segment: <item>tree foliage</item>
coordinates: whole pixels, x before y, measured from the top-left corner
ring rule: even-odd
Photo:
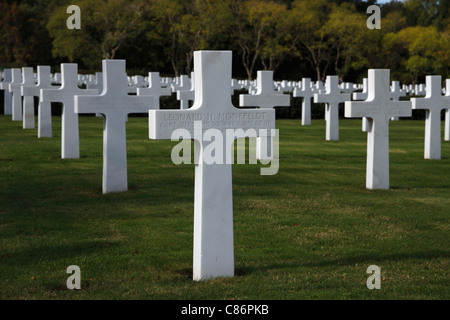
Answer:
[[[19,1],[9,0],[0,3],[0,61],[1,67],[46,64],[56,67],[62,62],[78,62],[81,70],[91,72],[98,71],[102,59],[126,58],[128,68],[142,75],[151,70],[170,75],[189,74],[193,68],[193,51],[198,50],[232,50],[234,55],[233,73],[238,77],[254,78],[257,70],[274,70],[277,78],[290,79],[304,77],[320,79],[329,74],[337,74],[349,81],[360,81],[368,68],[389,68],[396,79],[412,82],[422,81],[426,74],[440,74],[444,77],[449,76],[450,54],[450,2],[434,0],[409,0],[382,5],[382,29],[369,30],[366,26],[367,6],[376,1],[350,0],[80,0],[75,3],[81,8],[81,30],[70,30],[66,28],[67,8],[73,2],[68,0]]]

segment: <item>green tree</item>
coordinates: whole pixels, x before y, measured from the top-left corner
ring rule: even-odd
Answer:
[[[397,63],[391,66],[398,70],[401,68],[403,76],[404,80],[416,83],[426,75],[433,74],[442,74],[445,78],[448,74],[448,68],[450,61],[448,51],[450,43],[448,33],[441,33],[433,26],[426,27],[418,26],[403,29],[397,33],[389,33],[385,36],[384,43],[384,50],[398,56],[393,60]]]
[[[16,66],[31,65],[39,63],[50,63],[51,59],[49,57],[51,41],[47,31],[43,22],[46,20],[47,14],[42,6],[35,4],[13,2],[9,4],[3,1],[0,5],[0,61],[1,65]]]
[[[117,51],[120,47],[126,43],[128,36],[137,25],[137,21],[139,16],[141,7],[137,1],[113,0],[106,1],[82,0],[77,3],[81,10],[81,22],[82,26],[81,30],[69,30],[66,26],[66,21],[69,15],[66,12],[67,6],[59,7],[52,12],[47,25],[50,34],[53,39],[53,50],[52,52],[55,57],[66,58],[71,62],[80,61],[91,70],[97,70],[101,59],[114,59]]]
[[[370,37],[373,42],[373,36],[376,36],[378,32],[376,30],[370,33],[366,26],[366,16],[356,12],[354,6],[345,3],[339,6],[333,6],[328,20],[324,26],[323,29],[328,39],[329,45],[332,46],[334,53],[333,57],[335,74],[346,76],[352,67],[358,70],[371,64],[365,53],[364,46],[371,45],[367,41]]]
[[[333,59],[333,51],[328,42],[328,36],[324,26],[329,18],[331,7],[327,0],[295,0],[292,5],[292,18],[295,23],[295,29],[300,35],[299,41],[301,47],[305,52],[304,58],[309,64],[316,74],[317,80],[319,80],[325,75]]]
[[[252,79],[254,75],[259,62],[266,69],[275,70],[291,49],[287,46],[283,44],[284,34],[287,28],[283,21],[287,16],[287,7],[274,1],[252,0],[246,1],[235,1],[233,11],[235,14],[235,24],[232,28],[232,31],[235,36],[235,40],[239,47],[239,52],[242,64],[246,72],[248,79]]]

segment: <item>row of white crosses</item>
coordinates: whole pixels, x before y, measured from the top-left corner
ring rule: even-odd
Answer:
[[[5,91],[5,111],[12,109],[13,120],[21,121],[22,117],[22,108],[20,96],[24,96],[23,121],[23,128],[34,128],[34,109],[32,97],[37,96],[40,90],[51,86],[48,75],[49,67],[38,68],[38,83],[35,82],[32,76],[32,68],[14,69],[11,75],[10,92]],[[302,125],[310,125],[310,99],[314,96],[315,102],[326,102],[326,140],[339,140],[338,104],[349,100],[348,94],[344,93],[339,89],[337,76],[327,76],[327,90],[323,93],[318,93],[307,78],[302,80],[302,85],[297,86],[294,90],[294,97],[303,97],[302,110]],[[51,136],[51,102],[61,102],[64,106],[62,120],[62,159],[79,158],[78,124],[70,101],[63,101],[57,97],[42,98],[38,110],[38,137],[46,137]],[[149,73],[148,82],[150,88],[137,88],[138,95],[153,95],[156,108],[159,108],[159,96],[170,95],[169,87],[162,87],[158,73]],[[425,159],[440,159],[440,150],[430,145],[438,145],[433,139],[440,142],[440,137],[436,138],[437,128],[434,135],[430,128],[435,128],[438,121],[434,120],[432,125],[429,120],[427,124],[425,147]],[[182,101],[193,100],[194,86],[194,73],[191,74],[192,82],[187,76],[181,77],[178,85],[172,84],[172,91],[177,92],[178,99]],[[62,74],[68,74],[68,70],[72,68],[71,83],[66,75],[62,78],[63,86],[57,89],[56,94],[69,96],[66,100],[71,100],[70,95],[78,92],[79,88],[75,88],[76,65],[64,64],[61,69],[66,69]],[[399,82],[393,81],[389,96],[394,101],[398,101],[400,97],[405,95],[404,91],[400,90]],[[97,73],[95,82],[86,82],[88,89],[97,89],[97,93],[101,91],[103,79],[101,73]],[[363,92],[353,94],[354,100],[361,100],[367,97],[367,79],[363,80]],[[450,112],[447,108],[446,113],[445,140],[450,140]],[[255,92],[247,97],[262,95],[258,91],[267,92],[267,89],[262,89],[262,79],[255,81]],[[429,83],[428,88],[433,84],[436,88],[433,97],[440,97],[436,80],[434,84]],[[363,131],[367,131],[368,121],[364,116],[363,121]],[[1,85],[2,89],[9,78],[9,73],[7,72]],[[134,76],[134,82],[143,85],[144,80]],[[264,80],[272,90],[273,74],[270,81]],[[127,92],[135,92],[135,87],[128,85]],[[8,95],[10,99],[12,93],[12,107],[8,108]],[[262,142],[258,142],[259,151],[263,151]],[[86,94],[95,94],[95,91],[82,91]],[[189,83],[190,90],[182,90],[188,87],[182,83]],[[450,97],[450,90],[446,90],[446,95]],[[270,149],[266,149],[267,154],[270,154]],[[399,117],[391,117],[393,121]],[[181,104],[182,109],[187,108]],[[245,101],[240,104],[245,106]],[[235,92],[233,87],[231,93]]]
[[[247,102],[262,109],[235,108],[231,103],[231,52],[195,52],[194,62],[198,75],[195,79],[195,102],[192,108],[179,110],[148,110],[157,108],[156,97],[167,94],[160,86],[160,82],[154,77],[156,85],[152,88],[137,88],[137,95],[130,95],[128,86],[124,60],[103,60],[103,92],[99,96],[96,88],[83,90],[78,87],[77,66],[73,64],[62,64],[62,84],[60,88],[40,88],[40,102],[63,102],[63,138],[62,158],[79,157],[78,122],[77,113],[95,113],[104,116],[103,157],[103,193],[122,191],[127,190],[126,161],[126,138],[125,128],[126,116],[130,113],[149,112],[149,132],[152,139],[171,139],[174,128],[162,125],[172,115],[194,115],[188,119],[202,119],[200,130],[197,123],[177,123],[183,128],[188,128],[196,141],[195,196],[194,231],[194,279],[197,280],[234,275],[232,184],[231,163],[227,162],[209,164],[203,161],[203,154],[208,143],[204,143],[202,125],[205,129],[211,127],[210,123],[220,123],[213,128],[226,135],[226,129],[234,130],[235,134],[232,141],[225,141],[222,154],[226,156],[235,139],[249,137],[260,138],[261,149],[266,149],[261,156],[271,153],[271,142],[266,137],[275,127],[275,112],[272,108],[279,104],[277,100],[267,103],[264,98],[281,98],[279,105],[289,106],[289,96],[277,95],[273,89],[273,80],[271,72],[266,73],[267,78],[260,76],[258,81],[260,88],[256,96],[264,99]],[[265,119],[265,122],[246,121],[244,127],[238,122],[219,121],[224,113],[230,118]]]
[[[40,88],[40,101],[45,102],[62,102],[64,106],[63,115],[63,131],[72,130],[73,136],[78,140],[78,122],[77,113],[96,113],[104,116],[103,192],[123,191],[127,189],[126,164],[126,139],[125,124],[128,113],[149,112],[149,139],[171,139],[173,130],[179,128],[187,129],[195,141],[195,153],[194,256],[194,279],[199,280],[234,275],[232,184],[231,164],[226,161],[210,163],[205,162],[203,156],[208,146],[203,139],[204,128],[211,128],[214,122],[214,129],[220,131],[224,137],[227,129],[236,130],[233,139],[255,136],[258,140],[259,156],[271,155],[272,142],[269,132],[275,128],[275,107],[289,105],[289,96],[280,94],[275,91],[272,72],[258,72],[257,91],[252,95],[241,95],[240,106],[257,106],[261,109],[235,108],[231,103],[231,52],[202,51],[194,53],[194,66],[196,71],[194,104],[190,109],[174,110],[157,110],[156,95],[162,96],[160,81],[155,80],[155,91],[151,92],[138,88],[137,95],[130,95],[124,60],[103,60],[103,89],[101,94],[92,89],[82,90],[78,87],[76,65],[66,64],[62,66],[62,85],[59,89]],[[406,117],[412,115],[411,101],[393,101],[389,93],[389,70],[369,70],[367,97],[365,101],[345,101],[345,117],[364,117],[368,118],[367,188],[372,189],[389,189],[389,120],[393,117]],[[439,110],[443,108],[442,100],[450,99],[439,94],[440,88],[432,90],[434,82],[432,77],[426,79],[430,91],[425,98],[413,101],[416,108],[426,108],[430,110],[427,120],[435,119],[434,109],[423,102],[433,100],[431,104]],[[334,105],[349,93],[337,92],[332,85],[337,79],[327,78],[328,90],[323,95],[315,94],[314,98]],[[245,127],[231,122],[219,121],[224,114],[231,118],[264,118],[264,122],[246,122]],[[225,141],[221,155],[227,155],[234,141]],[[327,106],[327,122],[334,118],[333,107]],[[332,137],[335,132],[330,124],[328,136]],[[67,122],[71,118],[77,130]],[[68,144],[76,140],[63,140],[63,144]],[[190,119],[175,122],[170,119]],[[303,88],[311,87],[304,83]]]
[[[326,127],[326,140],[339,140],[339,125],[338,104],[349,100],[347,93],[354,89],[345,90],[337,85],[338,81],[338,76],[327,76],[326,91],[321,93],[320,89],[311,85],[310,79],[304,78],[301,85],[294,82],[287,84],[286,80],[281,82],[281,86],[294,88],[293,97],[303,97],[302,108],[302,125],[309,125],[311,121],[311,106],[310,99],[314,96],[314,102],[327,102],[325,111]],[[14,69],[11,76],[11,93],[5,90],[5,109],[6,115],[12,108],[13,120],[18,121],[22,120],[22,106],[19,92],[22,86],[27,87],[35,87],[35,83],[31,78],[32,68],[23,68],[23,73],[18,69]],[[142,89],[150,92],[145,94],[155,95],[155,90],[164,89],[163,95],[170,95],[168,86],[163,88],[155,73],[149,73],[148,80],[141,76],[135,76],[130,79],[134,84],[128,86],[128,92],[136,92]],[[188,108],[188,100],[193,101],[194,89],[194,73],[191,73],[192,81],[186,76],[182,76],[171,85],[172,91],[177,93],[177,98],[181,101],[180,106],[183,110]],[[38,111],[38,137],[51,136],[51,123],[48,115],[49,109],[47,101],[42,101],[43,106],[42,113]],[[34,128],[34,122],[32,118],[34,111],[32,107],[33,102],[27,94],[36,94],[39,89],[34,88],[34,93],[26,90],[24,95],[23,122],[23,128]],[[94,82],[91,77],[85,82],[88,89],[97,89],[99,93],[102,89],[102,79],[101,72],[96,74]],[[393,81],[389,95],[394,101],[398,101],[400,96],[404,96],[407,92],[400,90],[399,81]],[[363,92],[353,93],[354,100],[363,100],[367,94],[367,79],[363,79]],[[447,108],[446,115],[445,140],[449,140],[450,112]],[[249,90],[254,94],[258,91],[258,85],[256,81]],[[11,73],[5,72],[5,79],[0,86],[4,87]],[[45,75],[40,81],[41,85],[50,85]],[[232,84],[232,93],[238,88],[237,81],[233,79]],[[363,117],[363,131],[367,131],[367,119]],[[72,158],[64,150],[62,150],[63,158]],[[145,83],[149,84],[149,88],[141,88]],[[63,145],[69,142],[63,136]],[[346,83],[344,87],[351,87],[351,83]],[[11,99],[13,108],[8,107]],[[450,95],[450,90],[446,90],[446,95]],[[159,96],[154,101],[159,104]],[[398,120],[398,117],[392,117],[392,120]],[[62,118],[70,117],[69,113]],[[40,118],[44,119],[41,126]],[[240,84],[240,89],[246,88]],[[75,149],[74,153],[76,158],[77,153]],[[24,78],[22,81],[22,73]]]
[[[326,91],[323,93],[314,93],[314,103],[326,103],[325,111],[326,131],[326,140],[328,141],[339,140],[339,104],[351,100],[351,93],[342,93],[339,87],[339,80],[338,76],[327,76],[326,81]]]

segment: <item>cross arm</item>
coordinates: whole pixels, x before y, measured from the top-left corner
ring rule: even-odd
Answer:
[[[264,129],[269,130],[275,128],[275,110],[271,109],[238,109],[233,107],[233,110],[226,110],[222,113],[205,113],[195,109],[179,110],[149,110],[149,138],[158,140],[161,139],[171,139],[172,132],[177,129],[184,129],[188,131],[193,138],[194,132],[194,122],[198,121],[202,123],[203,130],[212,129],[217,129],[223,132],[229,129],[237,131],[236,127],[240,129],[244,132],[249,133],[249,129],[254,129],[254,132]],[[246,133],[245,137],[251,136]]]
[[[37,86],[23,86],[21,89],[21,95],[24,96],[34,96],[39,97],[40,95],[40,88]]]
[[[133,113],[145,113],[154,107],[154,101],[152,96],[136,96],[128,95],[121,97],[110,97],[102,95],[98,96],[78,95],[75,98],[75,113],[98,113],[105,114],[116,111],[126,114]],[[98,90],[92,90],[96,92]]]
[[[350,118],[363,118],[361,117],[371,118],[383,116],[387,118],[396,117],[410,117],[412,112],[411,107],[411,103],[408,101],[402,101],[398,102],[388,101],[375,102],[369,101],[345,101],[345,117]]]
[[[271,108],[279,106],[290,106],[290,96],[282,94],[267,94],[247,95],[241,94],[239,97],[241,106],[258,106],[265,109]]]

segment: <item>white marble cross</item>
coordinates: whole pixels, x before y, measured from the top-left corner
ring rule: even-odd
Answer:
[[[326,81],[326,92],[317,94],[318,93],[314,94],[314,103],[326,103],[325,117],[326,123],[326,141],[339,140],[339,104],[347,101],[351,100],[351,93],[341,93],[339,87],[339,76],[327,76]]]
[[[128,114],[133,113],[147,113],[149,109],[154,108],[154,100],[152,96],[145,96],[129,95],[127,85],[126,64],[126,60],[103,60],[102,64],[103,70],[103,92],[97,96],[75,96],[75,113],[91,113],[102,114],[104,118],[103,141],[103,168],[102,189],[104,194],[114,192],[128,191],[127,174],[126,133],[126,122]]]
[[[9,84],[11,83],[12,79],[12,70],[10,69],[4,69],[2,82],[1,80],[0,85],[0,89],[4,91],[4,114],[7,115],[12,115],[12,94],[9,90]]]
[[[367,88],[367,78],[363,78],[363,88],[362,92],[358,92],[352,93],[352,96],[353,100],[366,100],[368,95]],[[368,122],[367,118],[363,117],[362,120],[362,130],[363,132],[367,132]]]
[[[310,125],[311,125],[311,100],[314,96],[315,91],[311,86],[310,78],[303,78],[302,81],[301,89],[297,88],[295,88],[293,93],[293,97],[303,97],[302,106],[301,117],[303,126]]]
[[[413,87],[415,88],[414,91],[416,96],[425,96],[426,94],[426,87],[425,89],[424,84],[417,84]]]
[[[441,159],[441,111],[450,107],[450,98],[442,95],[442,76],[426,76],[426,94],[424,98],[411,98],[412,105],[412,109],[422,109],[426,111],[425,128],[425,136],[424,159]]]
[[[390,98],[394,101],[400,101],[400,97],[402,97],[406,96],[406,92],[402,90],[401,91],[400,82],[398,81],[392,81],[391,89],[390,94]],[[392,117],[391,120],[396,121],[400,120],[399,119],[399,117]]]
[[[367,78],[363,78],[363,88],[362,92],[354,92],[352,95],[353,100],[366,100],[368,95],[367,86],[368,88],[368,83]]]
[[[145,88],[137,88],[137,96],[152,96],[154,100],[153,105],[153,109],[160,109],[160,96],[171,96],[171,88],[168,86],[164,87],[161,85],[160,76],[159,72],[149,72],[148,77],[149,87]]]
[[[449,107],[445,112],[445,124],[444,141],[450,141],[450,105]],[[445,96],[450,98],[450,79],[446,79],[446,89]]]
[[[52,82],[51,80],[52,85],[56,85],[60,86],[62,84],[61,73],[56,73],[52,75]]]
[[[240,100],[240,106],[243,107],[256,106],[262,109],[272,109],[275,107],[290,107],[290,95],[285,95],[274,90],[273,71],[257,71],[257,89],[256,93],[246,95],[242,94],[239,96]],[[257,159],[264,160],[268,160],[273,159],[273,137],[269,135],[270,139],[266,140],[266,137],[261,137],[257,138]]]
[[[257,137],[262,131],[275,129],[275,109],[245,109],[236,108],[232,105],[230,91],[232,60],[232,51],[195,51],[194,55],[195,81],[195,101],[193,106],[186,110],[149,110],[149,139],[171,139],[174,129],[186,129],[190,135],[189,139],[194,139],[196,165],[195,170],[194,233],[193,268],[193,277],[195,281],[219,277],[230,277],[234,275],[233,222],[232,179],[232,165],[227,161],[210,162],[206,160],[212,145],[216,146],[215,153],[227,154],[232,147],[235,139],[247,137]],[[214,132],[215,141],[205,134]],[[230,137],[219,139],[226,136],[229,131],[234,131]],[[203,137],[203,129],[207,129]]]
[[[389,121],[392,116],[412,116],[411,101],[392,101],[389,96],[390,69],[370,69],[368,72],[368,98],[364,101],[349,101],[345,102],[345,117],[350,118],[360,118],[365,117],[369,119],[367,147],[366,189],[389,189]]]
[[[129,87],[133,88],[133,92],[137,92],[135,91],[139,88],[143,88],[147,86],[146,85],[145,79],[143,76],[139,75],[136,75],[132,77],[132,81],[130,85],[129,83]],[[130,92],[129,90],[128,92]]]
[[[294,87],[290,81],[284,80],[278,83],[277,84],[277,91],[281,93],[288,93],[293,91],[294,89]]]
[[[182,75],[176,79],[180,82],[178,83],[174,83],[171,85],[172,91],[173,92],[175,93],[179,91],[187,91],[192,89],[194,87],[191,85],[191,81],[187,75]],[[186,100],[180,100],[180,110],[184,110],[189,108],[189,102]]]
[[[49,66],[38,66],[37,69],[38,79],[38,83],[36,84],[24,86],[22,88],[22,96],[38,97],[39,99],[41,89],[48,89],[52,88],[51,83],[51,70]],[[39,102],[38,109],[38,138],[48,137],[52,137],[52,129],[51,106],[51,102]]]
[[[102,72],[96,72],[95,77],[95,81],[91,81],[86,83],[86,88],[89,89],[97,89],[99,94],[100,93],[103,91],[103,77]]]
[[[63,104],[63,110],[61,119],[62,123],[61,142],[61,155],[62,159],[77,159],[80,157],[79,146],[79,137],[78,114],[75,113],[74,108],[74,96],[79,95],[92,95],[97,94],[97,90],[88,89],[84,90],[78,87],[78,64],[61,64],[62,82],[61,87],[53,89],[41,89],[40,100],[42,102],[59,102]]]
[[[189,101],[194,101],[195,95],[195,76],[194,72],[191,72],[191,78],[190,83],[191,87],[187,90],[183,89],[177,90],[177,98],[180,102],[180,107],[183,111],[184,110],[189,108]]]
[[[235,79],[232,79],[231,82],[231,95],[234,95],[234,92],[237,91],[242,90],[243,88],[243,87],[239,81]]]
[[[23,121],[22,103],[22,99],[20,90],[20,86],[22,83],[22,72],[20,68],[12,68],[12,79],[9,86],[8,90],[12,95],[12,121]]]
[[[28,95],[23,97],[23,129],[35,129],[35,118],[34,101],[34,97]],[[16,90],[19,90],[21,96],[23,95],[22,90],[23,86],[33,86],[36,84],[34,78],[34,73],[33,68],[22,68],[22,74],[23,80],[21,85],[16,87]]]
[[[325,91],[326,91],[324,87],[324,83],[320,80],[316,81],[316,82],[314,86],[315,93],[318,93],[319,94]]]
[[[389,94],[390,98],[394,101],[400,101],[400,98],[406,96],[406,92],[401,89],[400,82],[398,81],[392,81],[391,89]]]
[[[348,93],[352,94],[353,92],[357,90],[354,85],[353,83],[349,82],[345,82],[341,84],[340,89],[342,93]]]

